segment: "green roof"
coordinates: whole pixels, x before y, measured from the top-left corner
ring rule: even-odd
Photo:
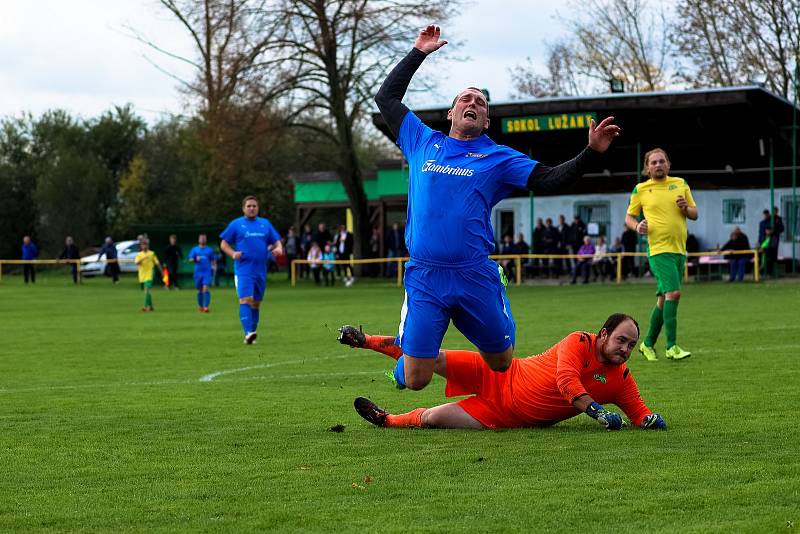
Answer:
[[[296,181],[294,198],[296,203],[348,202],[348,198],[342,183],[338,180],[332,180],[328,177],[317,180],[308,180]],[[364,180],[364,187],[368,200],[377,200],[383,197],[389,196],[406,195],[408,190],[408,169],[382,169],[377,171],[376,179]]]

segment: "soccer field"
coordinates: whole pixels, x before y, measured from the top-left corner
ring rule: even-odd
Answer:
[[[65,277],[42,277],[35,287],[24,287],[17,276],[0,282],[0,381],[1,425],[0,530],[237,530],[506,532],[553,531],[575,532],[780,531],[800,527],[800,468],[797,421],[800,284],[688,284],[679,311],[679,343],[694,352],[689,360],[646,362],[637,352],[629,363],[647,405],[667,418],[668,432],[606,431],[584,415],[547,429],[472,431],[378,429],[363,421],[352,408],[354,396],[366,395],[393,412],[444,403],[444,381],[438,377],[423,392],[395,391],[381,375],[393,361],[376,353],[345,348],[336,342],[336,328],[343,323],[362,324],[368,333],[395,333],[403,294],[396,286],[358,282],[351,288],[288,287],[281,274],[267,291],[257,346],[243,346],[236,297],[231,289],[213,291],[212,314],[197,313],[194,291],[154,291],[155,314],[140,313],[142,295],[130,277],[117,287],[100,278],[74,288]],[[517,323],[517,356],[540,352],[575,329],[597,330],[611,311],[631,312],[645,328],[654,299],[654,285],[509,288],[509,296]],[[447,348],[469,348],[468,342],[452,328],[444,342]]]

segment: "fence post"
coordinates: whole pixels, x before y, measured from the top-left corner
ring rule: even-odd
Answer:
[[[296,266],[295,262],[298,260],[292,260],[290,264],[291,283],[291,287],[295,287],[296,285]]]
[[[404,262],[403,264],[402,258],[397,258],[396,263],[397,261],[397,287],[402,287],[403,272],[402,271],[404,267]]]
[[[758,250],[754,250],[754,281],[759,283],[760,279],[760,269],[759,254]]]
[[[521,285],[522,277],[522,265],[521,258],[522,257],[518,256],[515,258],[516,274],[516,285],[519,286]]]
[[[622,260],[623,258],[622,253],[617,253],[616,278],[616,282],[618,285],[621,284],[622,274]]]

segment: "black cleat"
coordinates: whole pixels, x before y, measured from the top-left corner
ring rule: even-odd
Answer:
[[[353,326],[349,325],[344,325],[338,329],[339,332],[338,341],[342,344],[357,348],[363,348],[366,341],[365,336],[361,328],[357,329]]]
[[[354,402],[355,409],[360,416],[372,424],[384,428],[386,417],[390,414],[377,406],[375,403],[368,399],[363,397],[357,397]]]

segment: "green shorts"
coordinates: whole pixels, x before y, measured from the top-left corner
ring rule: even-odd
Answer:
[[[680,290],[684,273],[685,263],[686,259],[685,255],[674,253],[663,253],[652,256],[648,256],[649,265],[652,272],[657,281],[657,295],[662,295],[667,293]]]
[[[144,290],[152,288],[153,284],[153,279],[142,282],[141,281],[141,286],[142,290]]]

